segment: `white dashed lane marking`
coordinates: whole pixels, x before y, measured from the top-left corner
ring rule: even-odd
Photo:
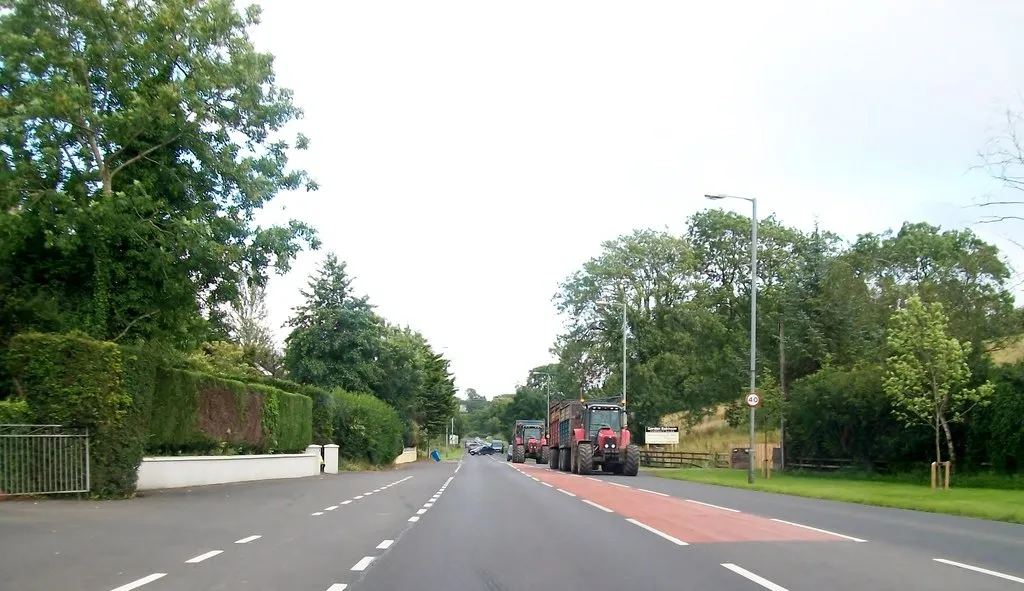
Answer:
[[[111,591],[131,591],[156,580],[166,576],[166,573],[154,573],[114,589]]]
[[[236,544],[245,544],[256,540],[262,537],[261,535],[253,535],[240,539],[234,542]]]
[[[395,542],[392,540],[384,540],[375,548],[383,550],[388,548]]]
[[[186,563],[193,564],[202,562],[206,560],[222,553],[222,550],[213,550],[185,561]]]
[[[1024,584],[1024,578],[1022,578],[979,567],[953,561],[944,559],[934,558],[933,560],[940,563],[976,572],[1011,581]]]
[[[372,556],[365,556],[352,566],[350,570],[355,571],[362,571],[366,569],[373,561],[376,558]]]
[[[678,545],[685,546],[689,544],[641,522],[631,518],[627,518],[626,521],[627,521]]]

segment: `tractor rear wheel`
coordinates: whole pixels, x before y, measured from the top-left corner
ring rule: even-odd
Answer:
[[[519,444],[514,446],[513,453],[513,463],[524,463],[525,459],[525,445]]]
[[[558,448],[550,449],[549,447],[549,467],[551,470],[555,470],[559,469],[559,460],[560,456]]]
[[[550,460],[549,459],[549,447],[542,447],[540,450],[539,455],[537,459],[537,464],[549,464]]]
[[[583,475],[587,475],[591,473],[593,465],[593,448],[589,442],[587,442],[578,444],[577,460],[578,468],[578,474]]]
[[[568,472],[570,469],[570,459],[569,455],[572,450],[563,448],[564,449],[559,449],[559,470],[561,471]]]
[[[637,476],[639,468],[640,460],[639,448],[634,443],[627,446],[625,453],[625,458],[622,471],[627,476]]]

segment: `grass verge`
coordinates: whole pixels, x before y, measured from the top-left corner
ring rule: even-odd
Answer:
[[[718,470],[684,469],[669,471],[652,471],[652,475],[665,478],[806,497],[978,518],[1024,524],[1024,505],[1021,501],[1022,491],[982,488],[956,488],[934,491],[927,486],[877,480],[860,480],[825,477],[773,474],[769,480],[759,476],[753,485],[747,484],[745,470]]]

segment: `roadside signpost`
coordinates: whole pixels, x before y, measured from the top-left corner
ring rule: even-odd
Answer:
[[[751,408],[755,408],[759,406],[761,401],[760,396],[755,392],[750,392],[746,397],[746,402],[747,406]]]

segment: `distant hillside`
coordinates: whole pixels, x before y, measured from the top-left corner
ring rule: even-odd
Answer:
[[[660,426],[678,426],[680,431],[680,443],[676,446],[666,446],[666,448],[675,451],[706,452],[727,452],[736,447],[746,448],[749,444],[749,435],[745,428],[731,428],[725,418],[726,405],[720,405],[714,414],[702,421],[687,433],[685,413],[674,413],[661,417]],[[769,448],[777,446],[779,441],[777,429],[773,428],[767,431]],[[756,439],[759,454],[764,454],[763,447],[765,439],[765,432],[759,428]]]
[[[988,354],[996,365],[1005,365],[1015,363],[1024,360],[1024,335],[1022,335],[1002,343],[989,343]]]

